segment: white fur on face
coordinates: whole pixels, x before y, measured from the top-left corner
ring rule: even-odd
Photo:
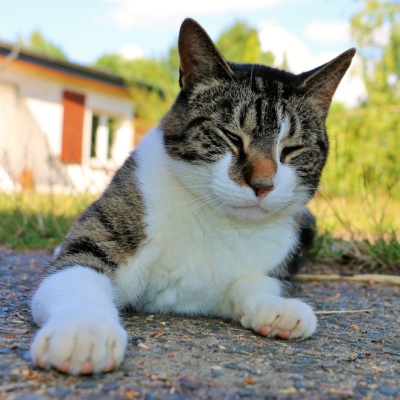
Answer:
[[[276,158],[278,167],[274,180],[274,190],[270,192],[267,196],[259,200],[252,189],[248,187],[240,186],[229,177],[229,171],[232,161],[232,154],[228,153],[212,167],[212,181],[211,190],[222,200],[220,201],[225,205],[222,210],[233,216],[243,219],[257,220],[270,218],[274,217],[278,214],[291,216],[302,208],[306,201],[306,197],[298,192],[298,181],[295,171],[291,166],[283,164],[279,161],[279,144],[287,132],[288,124],[286,118],[281,122],[281,127],[276,146]]]

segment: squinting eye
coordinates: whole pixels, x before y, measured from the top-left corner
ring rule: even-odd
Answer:
[[[240,149],[243,147],[243,143],[241,138],[239,136],[235,135],[228,131],[224,129],[223,128],[223,132],[234,145]]]
[[[304,148],[304,146],[294,146],[290,147],[287,147],[283,148],[280,157],[280,161],[281,163],[285,163],[286,159],[288,156],[296,151]]]

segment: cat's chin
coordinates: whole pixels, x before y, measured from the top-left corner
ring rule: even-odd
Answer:
[[[269,212],[257,205],[253,206],[230,206],[229,208],[232,213],[232,214],[238,218],[243,219],[258,220],[267,218]]]

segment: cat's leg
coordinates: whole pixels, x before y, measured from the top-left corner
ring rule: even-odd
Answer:
[[[32,312],[35,322],[42,328],[37,332],[31,347],[31,353],[34,361],[39,367],[46,368],[52,366],[63,372],[73,373],[71,374],[105,372],[111,370],[119,365],[123,359],[127,342],[127,335],[119,321],[118,311],[114,303],[114,292],[110,278],[90,268],[79,266],[72,266],[48,276],[40,285],[32,300]]]
[[[281,285],[278,280],[270,277],[263,276],[251,278],[243,278],[233,283],[228,290],[222,303],[219,312],[221,316],[231,318],[238,321],[246,328],[251,328],[255,331],[264,336],[277,337],[284,339],[293,338],[305,338],[311,336],[314,332],[316,328],[316,318],[311,307],[303,301],[296,299],[288,299],[280,297],[281,291]]]

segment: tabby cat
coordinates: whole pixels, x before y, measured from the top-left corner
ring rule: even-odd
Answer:
[[[127,343],[127,335],[119,321],[118,309],[129,305],[144,312],[218,316],[232,319],[266,337],[288,339],[309,337],[316,330],[316,318],[310,306],[301,300],[282,297],[283,285],[277,277],[298,243],[299,223],[307,202],[314,196],[328,152],[325,122],[332,97],[355,52],[352,48],[321,67],[297,75],[265,66],[227,62],[202,27],[192,19],[186,19],[181,26],[179,41],[181,91],[171,109],[156,128],[150,132],[115,175],[106,191],[78,219],[65,239],[60,251],[48,267],[32,300],[32,313],[37,324],[41,326],[32,344],[32,358],[41,368],[52,367],[71,374],[105,372],[114,369],[122,362]]]

